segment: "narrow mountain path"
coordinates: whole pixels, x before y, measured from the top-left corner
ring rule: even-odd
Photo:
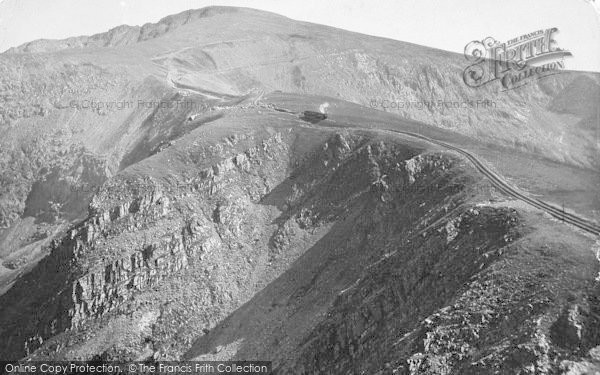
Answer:
[[[578,215],[564,210],[542,200],[529,196],[516,187],[510,185],[506,180],[486,166],[480,159],[468,151],[445,142],[412,132],[392,129],[378,129],[366,127],[370,129],[382,132],[402,134],[415,138],[455,151],[467,158],[480,173],[487,177],[494,187],[505,194],[524,202],[547,213],[557,219],[575,226],[580,229],[597,236],[600,235],[600,227],[596,224]],[[281,108],[276,108],[277,111],[301,116],[301,112],[296,112]],[[322,127],[336,128],[339,127],[329,126],[320,122],[317,126]],[[365,129],[364,127],[350,126],[343,128],[354,129]],[[328,120],[335,121],[335,116],[329,115]]]

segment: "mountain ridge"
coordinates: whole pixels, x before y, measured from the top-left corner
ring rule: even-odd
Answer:
[[[164,17],[154,23],[150,22],[141,26],[124,24],[113,27],[107,31],[89,35],[84,35],[59,39],[37,39],[8,49],[2,53],[20,53],[53,52],[73,48],[108,47],[125,46],[156,38],[187,24],[206,17],[211,17],[220,14],[241,12],[261,12],[280,17],[285,17],[266,11],[259,11],[252,8],[224,6],[209,6],[192,10],[188,10]]]
[[[596,238],[560,220],[560,209],[596,220],[599,216],[596,98],[600,96],[599,76],[568,71],[505,93],[497,82],[476,89],[461,80],[466,61],[458,54],[298,21],[259,11],[221,13],[218,7],[212,16],[195,18],[199,11],[184,12],[146,29],[147,40],[137,43],[142,31],[127,29],[54,52],[0,53],[0,312],[0,355],[13,358],[87,360],[269,359],[281,373],[347,373],[357,369],[376,374],[490,373],[507,366],[516,373],[553,373],[548,370],[600,364],[600,291],[597,286]],[[518,199],[521,193],[554,204],[553,217]],[[470,102],[495,105],[447,107],[438,103]]]

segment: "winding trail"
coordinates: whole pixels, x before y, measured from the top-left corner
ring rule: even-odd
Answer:
[[[502,178],[488,168],[475,156],[469,152],[445,142],[430,138],[417,133],[387,129],[383,131],[403,134],[429,142],[457,152],[466,157],[475,167],[478,171],[488,178],[494,187],[508,195],[518,199],[546,212],[557,219],[562,220],[594,235],[600,235],[600,227],[589,221],[574,214],[565,211],[539,199],[533,198],[526,195],[510,185]]]
[[[398,133],[422,140],[457,152],[467,158],[479,172],[483,174],[492,184],[497,189],[507,195],[520,200],[534,207],[544,211],[553,217],[575,226],[582,230],[597,236],[600,235],[600,227],[596,224],[575,214],[563,210],[539,199],[528,196],[508,183],[500,176],[491,170],[484,164],[473,154],[465,150],[445,142],[434,139],[417,133],[406,131],[391,129],[383,129],[367,128],[383,132]],[[280,108],[275,108],[276,111],[297,115],[301,115],[302,113]],[[347,128],[359,129],[363,130],[366,128],[352,126]],[[329,127],[323,123],[317,126]]]

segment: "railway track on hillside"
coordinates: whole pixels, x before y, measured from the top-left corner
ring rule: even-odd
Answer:
[[[509,184],[501,177],[491,170],[484,164],[473,154],[465,150],[445,142],[434,139],[417,133],[406,131],[391,129],[375,129],[381,131],[402,134],[415,138],[455,151],[467,158],[480,173],[487,177],[495,188],[507,195],[520,200],[534,207],[544,211],[555,218],[570,224],[582,230],[597,236],[600,235],[600,227],[593,223],[572,213],[567,212],[544,201],[528,196]],[[279,108],[278,111],[296,115],[301,115],[302,113]],[[362,128],[353,126],[352,128],[365,130]]]
[[[429,142],[457,152],[466,157],[474,166],[478,171],[488,178],[494,187],[508,195],[520,200],[546,212],[555,218],[566,222],[594,235],[600,235],[600,227],[591,222],[576,215],[565,211],[548,203],[538,199],[530,197],[511,186],[499,176],[482,163],[478,158],[469,152],[445,142],[433,139],[416,133],[398,130],[384,129],[388,132],[403,134]]]

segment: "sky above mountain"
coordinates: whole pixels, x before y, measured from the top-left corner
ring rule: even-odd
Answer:
[[[565,61],[566,69],[600,71],[600,19],[597,0],[536,0],[524,2],[519,0],[494,1],[490,0],[462,0],[458,2],[447,2],[436,0],[405,1],[385,0],[374,2],[363,0],[334,0],[330,1],[312,0],[295,1],[269,0],[173,0],[169,1],[153,0],[57,0],[53,1],[33,0],[0,0],[0,51],[37,39],[55,39],[99,33],[121,24],[136,25],[157,21],[165,16],[187,10],[213,5],[243,6],[270,11],[300,20],[333,26],[366,34],[380,36],[461,53],[467,43],[473,40],[481,40],[490,36],[502,42],[542,29],[556,27],[560,30],[555,36],[558,46],[573,52],[573,56]]]

